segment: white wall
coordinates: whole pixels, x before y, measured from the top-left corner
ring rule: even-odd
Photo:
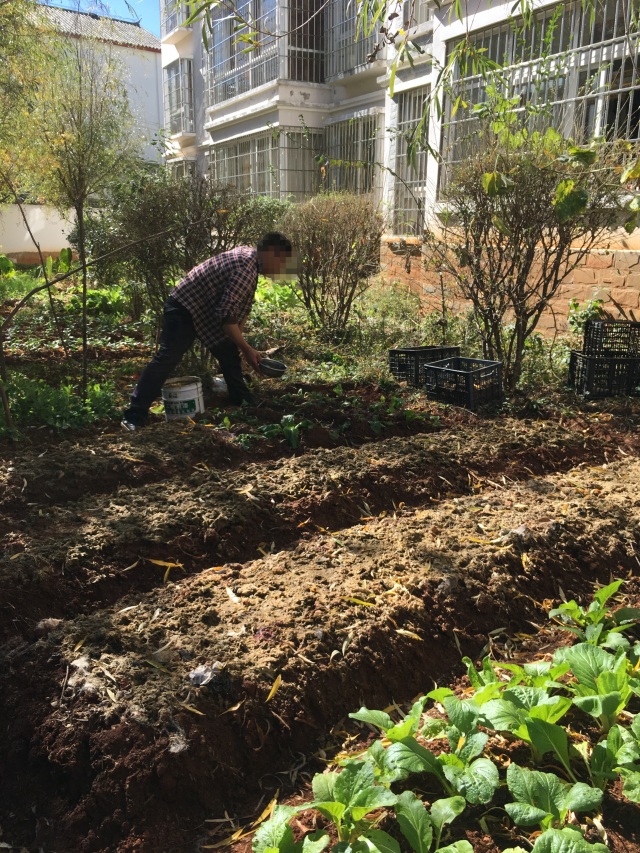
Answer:
[[[113,45],[113,51],[128,70],[128,80],[127,89],[133,114],[136,119],[138,134],[147,142],[142,152],[146,159],[162,162],[161,149],[149,143],[163,126],[161,53],[157,51]],[[68,246],[67,234],[73,226],[73,213],[69,213],[68,218],[61,217],[55,210],[37,205],[24,205],[28,220],[45,258]],[[25,226],[17,206],[8,205],[0,208],[0,253],[30,262],[35,258],[36,249]]]
[[[152,146],[150,142],[163,126],[163,108],[161,54],[155,51],[114,45],[113,50],[129,71],[127,90],[132,111],[136,119],[140,134],[146,141],[144,155],[146,159],[161,161],[161,152],[158,146]]]
[[[55,210],[38,205],[23,205],[30,227],[45,257],[57,253],[68,245],[67,235],[73,226],[74,218],[71,210],[65,219]],[[17,205],[5,205],[0,210],[0,253],[13,257],[32,254],[38,252],[26,228]]]

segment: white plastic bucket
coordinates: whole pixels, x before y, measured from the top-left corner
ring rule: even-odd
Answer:
[[[204,404],[201,379],[193,376],[169,378],[162,389],[162,397],[164,404],[166,421],[190,417],[204,411]]]

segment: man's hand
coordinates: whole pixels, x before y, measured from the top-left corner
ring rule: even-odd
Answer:
[[[240,325],[236,323],[229,323],[222,325],[226,334],[238,347],[248,363],[255,371],[259,372],[259,364],[262,357],[261,353],[253,348],[245,339]]]
[[[242,348],[242,352],[246,360],[253,369],[257,372],[259,372],[259,365],[262,358],[262,353],[261,353],[250,346],[251,345],[246,344],[246,347]]]

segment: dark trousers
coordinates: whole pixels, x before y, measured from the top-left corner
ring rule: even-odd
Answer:
[[[159,396],[163,385],[195,340],[196,334],[192,318],[188,310],[170,296],[164,307],[164,320],[158,350],[151,361],[143,371],[132,395],[130,407],[124,412],[124,417],[131,422],[140,425],[144,424],[148,416],[149,408]],[[218,361],[229,391],[229,402],[235,406],[247,401],[250,405],[254,402],[251,394],[244,381],[239,348],[230,340],[209,349]]]

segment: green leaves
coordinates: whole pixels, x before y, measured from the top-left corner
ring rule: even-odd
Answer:
[[[568,773],[573,777],[570,765],[568,750],[568,735],[564,728],[539,719],[532,718],[526,724],[526,728],[530,742],[536,751],[541,757],[550,752],[554,753]]]
[[[586,209],[588,201],[588,195],[585,189],[576,185],[574,181],[570,179],[564,179],[558,183],[552,204],[554,205],[557,217],[560,223],[566,223],[582,214]]]
[[[522,709],[518,707],[513,703],[504,699],[496,699],[488,702],[482,707],[482,719],[484,724],[499,731],[513,731],[519,726],[523,724],[527,716]]]
[[[586,149],[573,146],[575,147],[570,147],[568,152],[570,160],[585,166],[590,166],[594,164],[598,158],[598,154],[596,150],[589,148]]]
[[[469,734],[477,729],[477,723],[479,715],[479,709],[470,702],[462,701],[454,696],[443,697],[442,703],[452,724],[460,734]]]
[[[578,830],[568,827],[560,829],[548,829],[539,836],[534,845],[532,853],[609,853],[609,849],[606,845],[598,843],[593,844],[586,841]]]
[[[377,727],[386,733],[394,726],[393,719],[386,712],[374,710],[370,710],[363,706],[358,712],[350,713],[349,718],[361,721]]]
[[[312,784],[315,800],[310,804],[336,825],[340,840],[347,841],[368,813],[381,807],[395,805],[396,795],[385,787],[375,784],[374,769],[370,763],[363,762],[358,764],[349,764],[339,773],[330,773],[315,776]]]
[[[577,693],[572,702],[586,713],[597,718],[604,732],[609,730],[629,701],[635,689],[635,680],[630,680],[627,670],[628,661],[622,649],[613,655],[598,646],[582,643],[561,651],[562,658],[569,664],[577,682],[570,687]]]
[[[297,423],[294,415],[288,414],[281,418],[280,424],[265,424],[258,428],[258,432],[262,434],[267,438],[284,438],[293,450],[298,449],[302,429],[308,429],[311,425],[311,421],[305,419]]]
[[[606,740],[599,741],[593,748],[588,766],[591,777],[595,784],[604,789],[607,782],[616,779],[616,770],[622,772],[621,768],[634,769],[634,763],[640,761],[640,743],[632,732],[618,725],[614,725],[609,731]]]
[[[484,754],[489,737],[479,726],[493,727],[529,743],[535,760],[563,769],[556,774],[509,764],[505,779],[513,799],[504,806],[515,825],[542,829],[533,846],[533,853],[609,853],[604,845],[588,843],[572,824],[575,814],[599,811],[607,783],[621,776],[624,796],[633,802],[640,802],[640,715],[636,715],[629,726],[614,723],[623,703],[640,691],[640,680],[635,676],[639,652],[628,643],[613,654],[588,640],[557,652],[553,663],[536,661],[521,665],[492,663],[487,657],[478,670],[468,658],[464,660],[474,690],[462,700],[448,688],[437,688],[416,702],[399,723],[387,713],[363,707],[350,718],[375,726],[384,734],[365,752],[345,760],[341,772],[324,773],[313,778],[314,801],[310,804],[335,824],[339,841],[333,853],[401,853],[394,831],[384,832],[376,828],[380,809],[393,808],[398,829],[414,853],[474,853],[466,840],[440,847],[443,829],[464,811],[467,802],[474,805],[491,803],[501,781],[498,767]],[[616,627],[631,624],[638,618],[634,608],[622,608],[612,614],[606,611],[607,602],[619,589],[620,581],[599,589],[588,609],[568,601],[552,615],[586,635],[589,628],[604,626],[617,637]],[[297,809],[275,809],[273,819],[256,833],[253,853],[322,853],[328,844],[327,836],[316,832],[295,844],[288,822]],[[557,723],[573,705],[576,710],[613,721],[606,737],[592,747],[585,738],[576,743],[569,731]],[[450,796],[432,802],[431,809],[409,788],[396,796],[389,788],[393,783],[424,772],[435,776]],[[423,716],[428,697],[445,709],[447,717]],[[419,739],[433,740],[447,738],[449,751],[431,752]],[[577,780],[574,763],[583,758],[593,786]],[[520,847],[504,853],[525,853]]]
[[[464,811],[466,804],[463,797],[456,796],[433,801],[431,808],[431,819],[436,831],[437,841],[436,846],[438,846],[440,835],[445,824],[449,824],[459,815]]]
[[[393,742],[399,742],[415,734],[419,728],[420,720],[427,698],[426,696],[415,702],[410,711],[399,724],[394,724],[390,717],[386,716],[392,725],[383,725],[377,724],[382,728],[387,738]],[[384,714],[384,712],[367,712],[377,714]],[[356,719],[364,719],[361,717],[355,716]],[[360,711],[366,712],[364,708]]]
[[[581,783],[569,785],[561,780],[554,774],[528,770],[512,763],[507,770],[507,784],[516,801],[505,805],[506,810],[515,823],[525,826],[539,825],[544,829],[555,823],[562,824],[569,811],[583,812],[598,809],[602,799],[602,791]]]
[[[625,184],[630,181],[634,181],[640,179],[640,160],[636,160],[625,168],[621,175],[620,182],[621,184]]]
[[[335,800],[351,812],[355,821],[359,820],[372,810],[381,806],[394,804],[396,799],[395,795],[385,788],[374,784],[374,773],[370,765],[363,763],[358,767],[352,766],[346,767],[338,774],[333,787],[333,795]]]
[[[424,805],[412,791],[405,791],[399,796],[395,809],[396,814],[401,831],[411,846],[415,853],[426,853],[430,850],[433,838],[433,832],[432,821]]]
[[[437,853],[473,853],[473,848],[469,841],[464,840],[460,840],[438,849]]]
[[[395,810],[399,826],[404,836],[416,853],[428,853],[432,845],[436,851],[440,850],[440,839],[444,825],[450,823],[465,810],[465,801],[463,797],[455,797],[437,800],[432,805],[430,815],[420,799],[411,791],[405,791],[398,798]],[[456,848],[462,852],[467,848]]]
[[[322,830],[318,830],[308,834],[304,839],[301,846],[301,853],[320,853],[329,846],[330,840],[329,836]]]
[[[495,197],[509,188],[513,183],[507,176],[498,172],[492,172],[482,174],[482,184],[485,191],[489,197]]]
[[[489,701],[481,709],[481,716],[484,723],[500,731],[508,731],[531,745],[535,758],[539,761],[547,752],[553,752],[570,775],[571,773],[566,730],[554,723],[566,713],[571,706],[571,699],[560,696],[551,696],[543,689],[519,685],[503,691],[503,698]]]
[[[499,784],[499,776],[497,767],[487,758],[479,758],[467,767],[462,767],[444,764],[443,769],[444,774],[455,790],[462,794],[467,801],[472,804],[489,803]]]
[[[311,782],[316,799],[309,805],[299,807],[277,806],[271,818],[256,831],[253,843],[253,853],[321,853],[329,843],[328,835],[320,831],[307,835],[302,842],[295,843],[289,821],[302,808],[315,808],[336,825],[339,842],[333,850],[352,853],[400,853],[398,842],[389,834],[376,828],[371,821],[363,820],[367,814],[382,807],[394,806],[399,828],[416,853],[430,853],[432,848],[438,850],[443,828],[465,810],[464,797],[454,797],[434,801],[430,815],[423,803],[410,789],[397,796],[385,787],[374,784],[374,766],[367,761],[348,763],[341,772],[317,774]],[[468,847],[453,845],[452,850],[467,853]]]
[[[393,743],[386,751],[386,768],[396,774],[396,779],[403,779],[411,773],[417,773],[426,772],[431,773],[443,781],[445,777],[440,763],[435,755],[412,739],[407,739],[404,743]]]
[[[549,616],[581,639],[593,645],[606,645],[610,647],[618,646],[626,642],[614,636],[639,621],[640,617],[640,608],[622,607],[612,613],[606,606],[608,601],[620,588],[623,580],[617,580],[596,591],[594,598],[588,608],[582,607],[573,599],[550,611]]]
[[[275,849],[281,853],[295,853],[296,849],[293,833],[288,823],[292,816],[301,811],[299,807],[276,805],[271,818],[258,828],[254,836],[252,846],[253,853],[272,853]]]
[[[571,669],[579,684],[579,690],[584,694],[597,691],[597,678],[604,670],[612,670],[616,664],[616,659],[613,655],[598,647],[583,642],[572,647],[564,649],[555,657],[560,657],[569,664]]]
[[[626,768],[620,768],[620,775],[623,780],[622,794],[628,799],[633,802],[640,803],[640,770],[630,770]]]
[[[626,702],[621,693],[617,691],[602,694],[582,697],[575,697],[573,701],[575,705],[588,714],[600,720],[603,726],[603,730],[608,730],[613,720],[617,719],[620,712],[624,709]]]
[[[369,829],[361,834],[351,845],[351,850],[355,853],[400,853],[400,847],[397,841],[384,831],[373,829]]]

